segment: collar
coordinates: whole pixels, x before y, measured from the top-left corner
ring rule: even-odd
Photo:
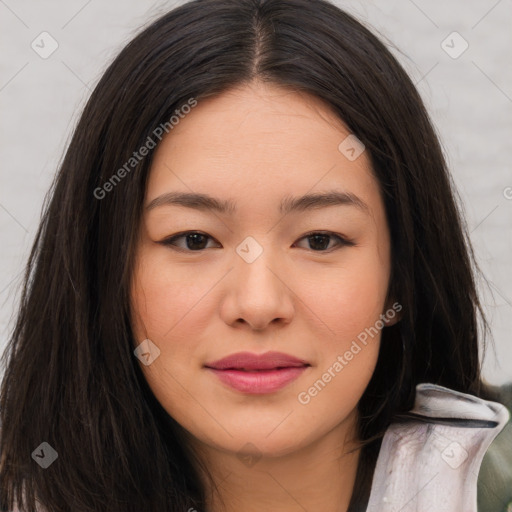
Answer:
[[[373,477],[367,512],[424,512],[428,511],[443,512],[477,512],[477,479],[482,460],[489,446],[510,419],[510,412],[501,404],[430,383],[417,384],[414,407],[407,413],[397,417],[397,421],[389,426],[383,438]]]

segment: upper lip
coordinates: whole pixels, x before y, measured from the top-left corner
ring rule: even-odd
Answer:
[[[271,351],[263,354],[256,354],[248,352],[240,352],[232,354],[224,358],[205,364],[206,367],[219,370],[234,369],[257,370],[265,370],[283,367],[293,367],[310,366],[308,362],[302,359],[280,352]]]

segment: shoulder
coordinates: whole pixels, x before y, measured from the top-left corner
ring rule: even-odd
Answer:
[[[478,477],[478,512],[512,512],[512,424],[510,420],[505,426],[492,443],[484,456]],[[512,381],[502,386],[491,386],[491,390],[495,396],[496,401],[503,404],[512,413]]]
[[[388,428],[383,438],[374,472],[367,512],[379,512],[403,509],[406,502],[409,510],[465,510],[473,512],[512,512],[507,507],[512,488],[510,481],[512,463],[511,444],[506,439],[505,427],[510,428],[510,413],[507,407],[491,393],[485,398],[447,388],[433,383],[422,383],[417,385],[414,407],[406,413],[396,415],[395,420]],[[494,502],[477,491],[482,487],[481,466],[484,457],[492,445],[496,454],[503,458],[498,465],[492,460],[490,478],[495,486],[487,489],[495,496]],[[500,473],[503,481],[500,485],[494,475]],[[502,393],[509,393],[506,386]],[[505,449],[498,448],[502,442]],[[502,451],[508,451],[507,455],[503,456]]]

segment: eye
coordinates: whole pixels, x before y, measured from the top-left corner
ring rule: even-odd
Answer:
[[[355,244],[353,241],[335,233],[329,232],[311,232],[302,237],[300,240],[306,239],[309,240],[309,248],[316,252],[330,252],[331,249],[336,249],[336,246],[340,247],[345,246],[354,246]],[[333,238],[338,240],[338,242],[333,248],[332,246],[329,250],[325,250],[329,247],[330,241]]]
[[[179,250],[190,252],[196,252],[201,251],[206,248],[207,239],[214,239],[208,235],[204,233],[194,231],[190,231],[175,235],[160,242],[163,245],[176,247]],[[184,247],[182,243],[177,245],[176,240],[184,239]]]
[[[216,240],[204,233],[196,231],[189,231],[174,235],[158,243],[167,246],[171,246],[177,250],[188,252],[199,252],[207,248],[208,240]],[[311,232],[300,238],[299,240],[309,239],[309,249],[318,252],[329,252],[337,247],[348,246],[355,246],[354,242],[338,234],[331,232],[324,232],[318,231],[316,232]],[[338,243],[333,246],[329,247],[331,239],[336,239]],[[176,243],[181,240],[181,243]]]

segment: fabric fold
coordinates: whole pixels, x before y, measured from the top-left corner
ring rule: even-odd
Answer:
[[[510,414],[506,407],[499,403],[486,400],[431,383],[417,384],[414,407],[389,426],[384,436],[375,468],[367,512],[471,512],[477,512],[477,478],[483,458],[488,448],[510,419]]]

